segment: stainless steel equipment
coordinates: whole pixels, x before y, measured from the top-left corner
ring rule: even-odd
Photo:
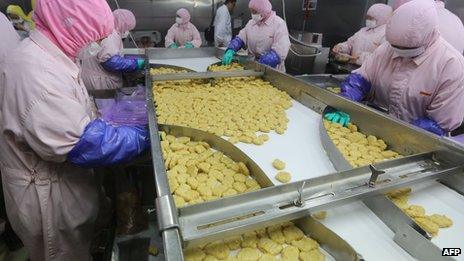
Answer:
[[[195,245],[216,239],[284,221],[306,216],[311,212],[326,207],[361,199],[371,199],[389,190],[429,179],[441,179],[461,177],[464,169],[464,148],[367,107],[354,103],[318,87],[253,62],[244,62],[245,69],[252,69],[263,74],[264,79],[271,82],[274,86],[288,93],[291,97],[312,110],[321,113],[329,106],[348,112],[364,132],[381,137],[395,150],[408,157],[357,169],[350,169],[345,165],[346,171],[312,179],[306,180],[303,185],[299,182],[275,187],[270,187],[259,191],[187,207],[177,210],[173,206],[168,191],[166,177],[157,136],[158,128],[151,94],[148,100],[153,160],[158,197],[157,203],[159,227],[168,243],[165,250],[166,256],[175,258],[180,252],[181,246]],[[394,240],[414,257],[421,259],[424,255],[438,257],[438,249],[430,244],[421,229],[413,226],[400,216],[392,221],[383,219],[392,230],[398,232]],[[382,219],[380,211],[375,210],[381,203],[371,202],[371,209]],[[227,77],[226,74],[207,74],[207,77]],[[458,184],[454,188],[462,193],[464,186]],[[151,77],[147,77],[147,86],[151,86]],[[174,52],[168,51],[173,59]],[[392,208],[392,215],[396,208]]]

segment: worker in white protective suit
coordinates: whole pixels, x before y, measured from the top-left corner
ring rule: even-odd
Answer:
[[[224,4],[219,8],[217,10],[214,22],[214,31],[215,47],[227,47],[232,38],[232,32],[231,15],[230,15],[233,11],[236,5],[236,0],[226,0]]]
[[[98,192],[92,168],[125,162],[133,159],[149,146],[148,134],[144,127],[116,127],[96,118],[88,94],[80,78],[78,62],[84,49],[88,55],[96,55],[101,47],[99,43],[114,31],[113,16],[106,0],[38,0],[34,13],[36,29],[11,52],[6,56],[0,70],[0,111],[0,166],[7,214],[13,228],[24,244],[32,261],[39,260],[90,260],[90,245],[98,208]]]

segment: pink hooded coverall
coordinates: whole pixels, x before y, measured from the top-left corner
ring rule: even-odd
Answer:
[[[181,8],[175,13],[182,19],[182,23],[180,24],[175,23],[169,30],[165,38],[165,47],[168,47],[174,43],[175,43],[180,47],[184,46],[186,43],[190,42],[195,48],[199,48],[202,44],[201,36],[197,28],[190,22],[191,18],[190,13],[185,8]]]
[[[464,49],[464,26],[460,18],[445,8],[444,1],[436,0],[435,2],[438,14],[439,31],[442,37],[447,41],[463,55]],[[394,6],[394,10],[398,9],[402,5],[413,0],[395,0]]]
[[[76,57],[77,53],[88,44],[106,37],[113,31],[114,25],[112,13],[106,1],[102,0],[77,1],[73,0],[38,0],[33,17],[37,25],[36,30],[5,58],[4,64],[0,69],[1,102],[0,135],[0,164],[7,213],[13,228],[27,248],[31,260],[90,260],[90,246],[93,230],[93,226],[98,210],[98,194],[93,170],[80,168],[67,162],[67,155],[79,140],[86,126],[94,117],[90,99],[80,77]]]
[[[419,118],[427,117],[438,123],[440,127],[446,131],[454,130],[461,125],[464,117],[464,57],[453,48],[441,37],[438,31],[438,18],[435,5],[432,0],[414,0],[402,6],[396,10],[387,27],[386,38],[388,42],[378,48],[355,73],[361,74],[372,86],[367,99],[379,106],[388,110],[390,114],[407,122],[411,122]],[[391,45],[409,48],[425,47],[425,52],[414,58],[402,58],[395,53]]]
[[[272,10],[272,6],[269,0],[251,0],[248,7],[258,12],[264,20],[256,23],[252,18],[247,24],[239,33],[238,37],[244,42],[247,47],[249,53],[254,56],[257,60],[271,49],[273,49],[280,57],[281,62],[276,69],[285,72],[285,60],[288,54],[290,46],[291,45],[287,26],[284,20],[278,16]]]
[[[368,9],[367,15],[375,19],[377,26],[371,29],[366,27],[363,28],[345,42],[337,44],[333,49],[338,52],[350,55],[357,58],[355,62],[358,65],[362,65],[365,60],[381,45],[386,41],[385,38],[386,25],[391,17],[393,12],[390,6],[383,4],[374,4]]]
[[[2,32],[2,41],[0,41],[0,62],[2,61],[4,56],[19,44],[20,40],[20,37],[16,31],[7,17],[2,13],[0,13],[0,32]]]
[[[113,12],[115,27],[113,33],[103,40],[101,43],[102,50],[95,56],[85,58],[82,62],[82,79],[85,85],[88,90],[110,89],[114,89],[123,87],[122,72],[114,72],[108,71],[100,64],[105,62],[115,55],[120,55],[123,48],[122,36],[125,32],[133,30],[136,25],[136,19],[131,11],[123,9],[118,9]]]

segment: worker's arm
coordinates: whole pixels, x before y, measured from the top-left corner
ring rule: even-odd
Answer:
[[[190,43],[196,48],[197,48],[201,47],[202,43],[201,37],[199,32],[197,28],[192,24],[191,25],[191,31],[193,39]]]
[[[177,30],[176,26],[178,25],[174,24],[168,31],[166,36],[165,39],[165,47],[167,48],[172,46],[170,45],[176,44],[175,39],[175,34]]]
[[[435,121],[446,133],[454,130],[462,124],[464,117],[464,76],[461,69],[464,68],[459,59],[453,59],[446,64],[441,74],[440,85],[433,97],[426,111],[428,118]]]
[[[68,161],[79,166],[89,168],[105,166],[131,161],[143,152],[149,147],[149,134],[145,127],[120,126],[116,127],[106,123],[103,120],[97,119],[88,124],[79,140],[68,155]]]
[[[261,56],[259,62],[275,68],[286,59],[291,44],[290,41],[287,27],[285,23],[280,23],[276,29],[275,27],[274,39],[271,48],[268,52]]]
[[[334,46],[333,51],[335,53],[339,53],[346,54],[350,55],[352,52],[353,44],[357,37],[358,37],[358,33],[357,33],[352,36],[345,42],[340,43]]]
[[[24,130],[24,138],[29,147],[33,150],[43,159],[47,161],[62,162],[66,160],[79,166],[86,167],[102,166],[130,161],[149,146],[148,135],[144,128],[130,127],[116,127],[106,124],[100,120],[92,121],[87,113],[88,109],[83,101],[77,100],[73,94],[73,90],[59,86],[53,86],[53,84],[64,84],[58,80],[59,78],[44,72],[39,76],[15,77],[20,81],[26,81],[22,84],[43,85],[43,93],[30,104],[24,104],[28,107],[20,121]]]
[[[145,63],[143,59],[133,58],[125,58],[119,55],[114,55],[109,59],[101,64],[105,69],[105,70],[113,72],[133,72],[138,70],[142,70],[144,67]]]
[[[128,58],[121,57],[122,41],[120,36],[115,31],[111,34],[101,42],[101,50],[96,57],[98,61],[107,71],[114,72],[131,72],[142,69],[144,65],[144,59]]]

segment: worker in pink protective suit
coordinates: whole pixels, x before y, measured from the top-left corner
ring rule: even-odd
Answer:
[[[98,193],[92,167],[111,165],[133,159],[149,146],[147,130],[140,127],[115,127],[95,118],[90,99],[79,75],[78,57],[84,51],[95,55],[102,39],[111,34],[114,28],[113,16],[106,0],[38,0],[34,14],[36,29],[11,52],[6,56],[0,68],[0,168],[7,213],[13,228],[27,248],[31,260],[90,260],[89,249],[98,208]],[[94,48],[86,48],[87,44]]]
[[[360,68],[348,77],[341,87],[342,91],[341,95],[354,101],[369,100],[379,107],[387,109],[389,114],[438,135],[443,135],[461,126],[464,116],[464,57],[453,48],[441,37],[438,28],[438,17],[433,0],[413,0],[397,9],[387,27],[386,38],[388,42],[379,47]],[[330,120],[346,124],[346,115],[337,112],[325,116]]]
[[[235,54],[242,48],[246,46],[250,54],[254,56],[259,62],[285,72],[285,62],[290,46],[290,42],[288,30],[285,21],[276,15],[269,0],[251,0],[249,3],[249,8],[252,14],[252,18],[240,32],[238,36],[231,41],[223,58],[223,64],[227,65],[231,63]]]
[[[351,56],[352,58],[349,62],[361,65],[368,58],[375,49],[385,42],[385,37],[386,25],[391,17],[393,12],[390,6],[383,4],[374,4],[368,9],[366,20],[366,27],[363,28],[345,42],[336,45],[333,49],[334,53],[346,54]]]
[[[454,14],[445,8],[445,2],[437,0],[435,2],[438,14],[439,30],[442,37],[447,41],[462,54],[464,51],[464,26],[461,20]],[[394,11],[398,8],[411,0],[396,0],[394,4]]]
[[[191,18],[189,11],[184,8],[180,8],[176,13],[176,23],[169,29],[167,34],[165,38],[165,46],[169,48],[199,48],[202,44],[201,36],[197,28],[190,22]]]
[[[143,59],[131,58],[124,58],[121,53],[123,48],[123,44],[122,40],[128,36],[130,31],[134,29],[136,24],[136,20],[135,17],[131,11],[123,9],[118,9],[113,12],[115,30],[106,38],[102,40],[101,45],[102,48],[96,56],[85,57],[82,62],[82,78],[86,87],[89,90],[108,89],[123,88],[122,72],[132,72],[143,69],[145,67],[145,63]]]
[[[0,41],[0,62],[2,61],[4,56],[18,45],[20,41],[20,37],[6,16],[2,13],[0,13],[0,32],[2,32],[2,41]]]

